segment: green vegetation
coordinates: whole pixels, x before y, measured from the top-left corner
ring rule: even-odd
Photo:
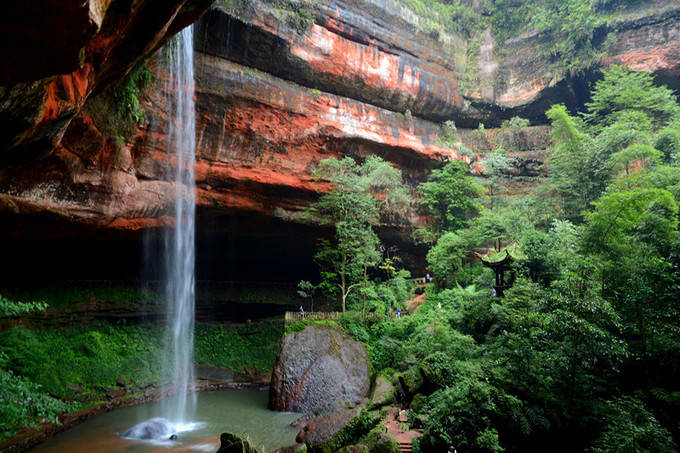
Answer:
[[[162,330],[155,326],[114,325],[107,323],[98,323],[88,327],[58,327],[30,330],[22,326],[0,333],[0,344],[8,359],[6,364],[14,372],[29,379],[49,391],[61,396],[72,398],[85,396],[90,400],[96,400],[103,397],[107,389],[114,386],[118,378],[132,380],[140,386],[160,381],[163,337]]]
[[[604,32],[608,25],[621,10],[635,6],[640,2],[576,0],[544,0],[540,1],[484,0],[477,2],[474,8],[466,0],[399,0],[419,17],[418,28],[437,39],[442,32],[454,32],[469,37],[468,66],[462,85],[469,86],[478,76],[476,65],[479,44],[477,40],[481,31],[490,28],[499,46],[507,39],[534,32],[538,35],[539,49],[545,59],[553,59],[553,70],[574,72],[587,68],[600,58],[602,53],[612,45],[615,35],[612,31],[603,38],[597,36],[598,32]]]
[[[636,73],[620,67],[615,67],[605,72],[604,78],[595,85],[591,102],[587,104],[587,111],[580,117],[570,115],[564,106],[554,106],[546,113],[554,126],[553,136],[556,146],[550,161],[551,168],[550,181],[562,204],[561,208],[567,218],[575,220],[616,180],[623,176],[622,181],[629,181],[631,167],[648,169],[650,178],[657,170],[667,174],[670,170],[662,164],[675,164],[677,159],[677,139],[680,135],[680,108],[670,90],[664,87],[654,87],[651,75],[644,73]],[[654,143],[662,149],[653,148]]]
[[[441,169],[433,170],[427,181],[418,187],[422,195],[420,203],[433,217],[436,231],[440,233],[444,231],[460,228],[466,225],[469,219],[480,211],[481,205],[477,199],[482,193],[482,187],[473,180],[469,175],[467,168],[463,162],[456,160],[448,163]]]
[[[77,404],[65,402],[46,394],[39,385],[33,383],[27,379],[16,375],[10,371],[0,368],[0,441],[9,437],[19,429],[36,427],[45,422],[58,423],[57,415],[67,411],[77,409]]]
[[[504,120],[501,124],[501,127],[509,129],[515,132],[521,129],[530,125],[530,120],[516,116],[515,116],[508,120]]]
[[[92,303],[117,305],[122,304],[129,306],[144,304],[158,304],[162,298],[156,291],[135,286],[104,282],[98,282],[88,286],[84,284],[61,286],[36,286],[30,289],[16,290],[12,292],[15,298],[24,300],[31,299],[44,301],[50,307],[57,309],[61,312],[66,312],[70,308],[74,308]]]
[[[376,285],[369,277],[369,271],[378,268],[383,262],[388,265],[384,269],[388,287],[405,278],[405,274],[397,272],[393,266],[394,260],[388,256],[383,257],[379,247],[379,240],[374,230],[382,215],[399,214],[408,207],[408,193],[402,181],[401,172],[376,156],[368,156],[362,164],[357,164],[350,156],[341,160],[325,159],[314,172],[315,176],[330,182],[333,188],[330,193],[321,196],[309,209],[309,214],[335,228],[334,241],[321,240],[314,258],[320,268],[321,282],[317,285],[330,297],[339,295],[343,313],[347,310],[348,300],[353,305],[360,303],[362,312],[373,309],[372,301],[380,298],[380,294],[385,292],[384,285]],[[305,283],[305,287],[311,290],[311,286]]]
[[[344,427],[329,441],[321,445],[310,448],[309,451],[313,453],[331,453],[339,451],[343,447],[350,445],[356,442],[364,436],[368,434],[371,430],[378,423],[378,419],[372,414],[366,411],[363,411],[355,417]]]
[[[538,451],[557,451],[675,451],[680,435],[680,390],[677,383],[680,359],[680,235],[679,226],[678,103],[669,90],[652,86],[650,77],[613,67],[594,88],[592,102],[582,116],[573,116],[562,106],[554,106],[547,112],[554,125],[550,178],[532,194],[521,200],[508,200],[487,186],[486,196],[495,198],[492,210],[463,164],[448,163],[420,185],[421,205],[433,222],[424,234],[433,242],[426,258],[436,283],[426,289],[426,300],[415,313],[401,319],[342,318],[338,322],[350,334],[367,344],[374,372],[399,382],[414,412],[408,421],[425,429],[415,448],[421,451],[446,451],[449,445],[471,452]],[[514,258],[515,285],[502,298],[492,297],[493,273],[475,260],[474,252],[483,252],[491,260],[505,256],[506,249]],[[487,164],[491,173],[507,164],[498,152]]]
[[[15,317],[27,314],[36,311],[41,311],[47,308],[47,304],[43,302],[15,302],[0,295],[0,318],[5,317]]]
[[[198,324],[195,330],[195,359],[196,363],[226,368],[238,372],[248,372],[254,370],[260,373],[268,374],[272,368],[278,351],[278,345],[284,330],[283,320],[273,320],[243,325]]]
[[[111,89],[111,94],[110,101],[117,116],[121,135],[128,135],[136,125],[142,125],[147,122],[140,104],[139,98],[143,90],[153,83],[153,77],[144,60],[133,67],[126,76],[114,85]]]
[[[10,437],[20,428],[38,426],[42,421],[57,422],[56,416],[66,411],[73,411],[106,399],[106,394],[122,380],[133,392],[165,381],[170,370],[163,362],[166,328],[157,324],[130,325],[123,323],[98,322],[68,326],[42,326],[38,329],[30,329],[21,325],[0,333],[0,435],[0,439]],[[242,326],[196,324],[195,359],[197,364],[222,367],[243,373],[269,373],[276,356],[278,343],[283,333],[283,320],[256,322]]]

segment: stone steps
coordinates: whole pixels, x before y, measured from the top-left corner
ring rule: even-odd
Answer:
[[[413,451],[412,444],[411,442],[399,442],[398,450],[399,452],[410,453]]]

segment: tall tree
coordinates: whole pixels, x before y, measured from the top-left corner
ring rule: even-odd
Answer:
[[[433,170],[426,182],[420,184],[418,188],[422,197],[419,203],[434,217],[434,228],[439,233],[456,230],[465,226],[470,218],[477,214],[482,209],[478,199],[483,192],[483,187],[476,183],[470,174],[464,162],[455,160],[449,162],[441,169]]]
[[[343,314],[346,310],[346,299],[353,290],[367,281],[369,269],[380,263],[379,240],[373,228],[378,224],[382,213],[403,212],[408,204],[408,191],[402,181],[401,172],[376,156],[369,156],[361,165],[348,156],[340,160],[330,158],[323,161],[313,174],[318,178],[328,181],[332,188],[330,192],[321,196],[310,208],[310,212],[321,222],[335,228],[334,242],[324,240],[320,241],[315,259],[322,269],[321,274],[324,282],[335,286],[340,294]]]

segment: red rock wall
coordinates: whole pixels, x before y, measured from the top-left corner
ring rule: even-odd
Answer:
[[[298,233],[324,234],[301,223],[300,210],[328,187],[313,182],[310,171],[322,158],[379,154],[402,169],[409,183],[415,187],[433,167],[453,158],[465,158],[476,172],[481,167],[456,151],[437,146],[438,120],[451,119],[462,125],[526,114],[537,122],[551,102],[581,103],[575,84],[588,82],[550,73],[551,66],[537,56],[535,36],[527,36],[496,46],[491,36],[483,36],[478,81],[459,83],[471,61],[467,61],[467,43],[456,35],[428,36],[419,31],[416,22],[392,0],[316,1],[314,23],[299,31],[277,16],[266,1],[251,0],[251,8],[232,16],[221,6],[213,7],[196,27],[197,127],[197,180],[199,225],[217,235],[233,232],[244,241],[254,236],[286,241]],[[100,108],[109,94],[104,87],[191,17],[175,16],[183,2],[162,8],[163,16],[135,21],[121,17],[117,0],[100,5],[104,18],[99,26],[82,25],[86,36],[74,49],[83,51],[84,61],[63,57],[71,72],[30,82],[21,79],[55,72],[53,62],[26,67],[25,74],[14,71],[1,72],[0,96],[5,102],[0,119],[7,129],[0,137],[2,159],[21,163],[0,168],[0,232],[26,238],[47,234],[55,237],[83,234],[72,226],[79,225],[98,234],[135,234],[169,224],[169,185],[164,178],[174,159],[166,154],[167,104],[173,93],[163,93],[162,56],[150,61],[158,80],[140,99],[151,124],[140,128],[121,146],[108,131]],[[601,64],[622,62],[677,80],[680,18],[676,3],[660,0],[657,14],[624,17],[616,24],[618,40]],[[512,138],[518,164],[515,174],[518,194],[544,172],[542,165],[549,142],[548,130],[538,127]],[[461,140],[478,155],[496,148],[507,132],[489,129],[483,133],[461,129]],[[387,219],[382,236],[409,248],[408,228],[421,222],[414,212],[405,218]],[[137,2],[141,16],[155,2]],[[314,238],[308,238],[305,253],[309,254]],[[44,159],[27,161],[27,157],[46,154]]]

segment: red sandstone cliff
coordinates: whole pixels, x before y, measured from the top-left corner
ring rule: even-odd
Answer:
[[[237,11],[217,4],[206,13],[196,27],[198,215],[218,229],[234,229],[230,219],[238,218],[241,231],[271,232],[261,219],[277,219],[278,224],[296,224],[301,209],[325,187],[313,182],[310,175],[315,164],[324,157],[379,155],[399,166],[414,187],[439,162],[454,158],[470,158],[436,145],[440,120],[453,119],[459,124],[473,124],[481,120],[493,123],[519,113],[540,122],[544,109],[554,102],[579,103],[578,80],[551,73],[551,65],[535,56],[536,36],[517,38],[498,46],[490,36],[483,36],[485,51],[470,61],[466,39],[453,35],[430,36],[418,30],[414,18],[393,0],[316,1],[313,21],[297,27],[278,15],[267,1],[253,0]],[[85,30],[81,35],[63,30],[62,41],[72,43],[55,50],[49,34],[50,17],[41,17],[47,32],[41,39],[20,39],[21,26],[7,28],[25,48],[3,47],[4,55],[28,61],[0,72],[1,111],[0,155],[5,162],[19,162],[0,168],[0,230],[29,236],[45,231],[45,225],[84,225],[95,230],[134,231],[167,223],[169,187],[164,175],[172,161],[165,152],[166,98],[161,79],[140,97],[149,122],[120,145],[104,126],[107,86],[201,10],[181,6],[186,2],[135,2],[131,15],[121,14],[118,0],[72,6],[73,29]],[[654,15],[632,12],[612,25],[617,38],[601,64],[622,63],[655,73],[676,84],[680,75],[680,7],[668,0],[657,0]],[[547,129],[537,128],[512,137],[520,152],[516,174],[520,185],[538,175],[548,140]],[[460,131],[462,139],[477,154],[493,149],[499,130]],[[460,83],[470,65],[479,65],[478,79]],[[149,63],[158,79],[165,77],[159,55]],[[54,58],[25,58],[26,52],[38,52],[41,47]],[[257,218],[256,226],[242,219]],[[418,223],[413,216],[401,223]]]

